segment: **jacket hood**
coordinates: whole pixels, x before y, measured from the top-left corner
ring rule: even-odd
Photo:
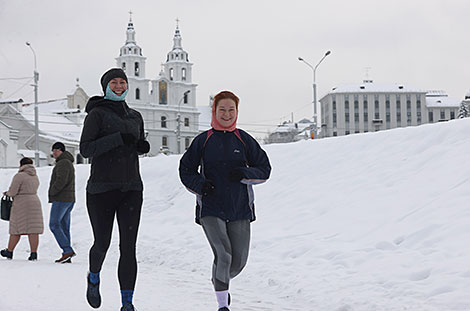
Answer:
[[[88,101],[85,111],[88,113],[90,113],[92,109],[97,108],[95,107],[103,106],[112,110],[119,114],[126,113],[127,113],[129,109],[130,109],[125,101],[115,101],[109,100],[104,98],[104,96],[92,96]]]
[[[19,172],[24,172],[31,176],[36,176],[36,172],[35,168],[33,164],[25,164],[19,168]]]
[[[64,151],[56,160],[56,162],[58,162],[62,160],[67,159],[71,161],[72,163],[74,162],[74,158],[72,154],[70,152],[66,151]]]

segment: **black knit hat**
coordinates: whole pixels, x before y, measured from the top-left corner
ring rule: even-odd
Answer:
[[[120,68],[113,68],[104,73],[103,76],[101,78],[101,83],[103,91],[106,95],[106,89],[108,84],[112,79],[117,78],[121,78],[128,82],[128,79],[124,71]]]
[[[52,145],[52,150],[57,149],[57,150],[61,150],[63,153],[65,150],[65,145],[61,142],[57,142]]]

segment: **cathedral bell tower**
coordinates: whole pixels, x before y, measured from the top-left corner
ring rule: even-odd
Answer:
[[[133,102],[148,101],[148,81],[145,81],[145,66],[146,58],[142,54],[142,48],[137,45],[135,37],[136,34],[132,20],[132,12],[129,12],[130,16],[127,28],[125,45],[121,47],[119,57],[116,58],[117,66],[123,69],[128,77],[129,83],[128,101]]]

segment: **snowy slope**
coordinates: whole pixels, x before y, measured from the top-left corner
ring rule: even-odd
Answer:
[[[470,310],[470,208],[470,166],[466,164],[470,148],[470,119],[417,127],[288,144],[265,146],[273,167],[272,177],[267,183],[255,187],[258,220],[253,223],[252,246],[248,265],[242,274],[231,283],[232,311],[269,310],[367,311],[374,310]],[[194,223],[194,196],[183,188],[177,174],[179,156],[143,158],[141,164],[145,188],[143,213],[138,244],[139,273],[134,303],[139,311],[218,310],[210,283],[211,252],[200,227]],[[88,310],[85,295],[88,250],[92,241],[91,230],[86,213],[84,190],[89,170],[86,164],[77,168],[77,204],[72,216],[73,244],[78,254],[71,265],[56,265],[52,261],[60,256],[60,251],[48,229],[41,237],[38,263],[27,262],[28,241],[24,237],[15,251],[14,261],[0,260],[0,310],[18,311],[29,310]],[[103,310],[120,310],[120,297],[116,274],[118,254],[118,235],[116,230],[102,275]],[[38,169],[41,181],[40,193],[47,222],[50,206],[47,202],[47,188],[51,167]],[[7,188],[15,170],[0,170],[0,191]],[[0,226],[0,247],[6,246],[8,235],[8,223],[1,221]]]

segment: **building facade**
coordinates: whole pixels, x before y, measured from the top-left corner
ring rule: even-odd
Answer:
[[[134,24],[130,18],[127,29],[125,45],[121,47],[119,57],[116,58],[117,66],[122,68],[128,77],[128,93],[126,101],[130,106],[140,112],[143,116],[145,129],[151,148],[149,155],[155,155],[160,152],[181,153],[188,148],[193,138],[199,133],[198,126],[198,119],[199,113],[196,107],[196,89],[197,85],[192,82],[192,64],[189,60],[189,54],[182,48],[182,40],[178,24],[175,31],[172,50],[168,52],[166,60],[163,64],[158,77],[154,80],[146,79],[146,57],[143,56],[141,47],[136,44]]]
[[[459,102],[451,99],[442,91],[428,91],[410,88],[403,85],[384,85],[376,84],[371,80],[366,80],[360,85],[345,85],[335,88],[320,99],[322,119],[321,127],[322,137],[328,137],[370,132],[409,126],[415,126],[423,124],[455,119],[458,114]]]

